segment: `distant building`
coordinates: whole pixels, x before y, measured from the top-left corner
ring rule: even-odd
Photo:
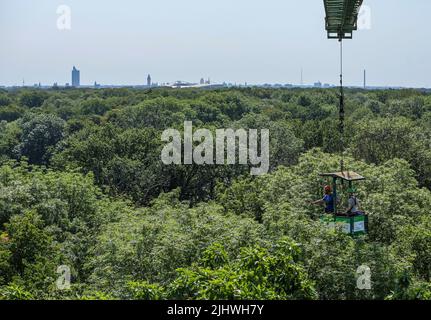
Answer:
[[[184,81],[176,81],[171,85],[174,88],[193,87],[199,85],[196,83],[192,83]]]
[[[314,87],[319,88],[323,87],[322,86],[322,84],[319,80],[318,82],[314,83]]]
[[[147,78],[147,86],[150,87],[151,87],[152,83],[152,80],[150,74],[149,74]]]
[[[79,87],[80,85],[80,71],[73,66],[72,75],[72,86],[75,87]]]
[[[201,77],[200,82],[201,85],[205,84],[205,82],[204,78],[202,78]]]
[[[367,88],[366,79],[366,71],[364,68],[363,79],[363,88],[366,89]]]

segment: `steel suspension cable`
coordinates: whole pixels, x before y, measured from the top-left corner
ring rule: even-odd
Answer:
[[[340,162],[341,172],[344,172],[344,122],[345,118],[344,99],[343,77],[343,44],[341,36],[339,40],[340,44],[340,100],[339,105],[340,103],[339,110],[339,127],[341,150],[341,160]]]

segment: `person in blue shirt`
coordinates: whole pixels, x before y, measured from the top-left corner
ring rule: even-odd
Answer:
[[[333,195],[331,186],[327,185],[324,188],[324,196],[323,198],[316,201],[312,201],[311,203],[315,205],[320,205],[324,204],[325,206],[325,213],[334,213],[334,197]]]

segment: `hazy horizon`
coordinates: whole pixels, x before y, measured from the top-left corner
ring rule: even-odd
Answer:
[[[134,85],[145,84],[147,75],[151,74],[153,82],[161,83],[179,80],[198,82],[200,78],[208,78],[217,83],[223,82],[256,84],[269,83],[300,83],[300,71],[302,66],[305,85],[317,82],[337,84],[339,69],[339,48],[337,40],[327,40],[324,28],[324,9],[322,0],[269,0],[265,1],[247,0],[207,2],[195,0],[176,1],[172,0],[149,1],[127,0],[119,1],[105,0],[82,1],[76,0],[44,0],[2,0],[0,7],[0,27],[4,45],[0,53],[0,86],[22,85],[23,78],[28,86],[40,82],[45,85],[70,83],[72,66],[76,66],[81,72],[81,84],[89,85],[95,82],[113,85]],[[424,35],[431,10],[431,1],[421,0],[402,1],[398,0],[365,0],[364,4],[371,8],[371,29],[354,32],[354,39],[344,42],[344,58],[345,84],[351,86],[361,86],[363,79],[363,69],[367,69],[367,85],[372,86],[431,87],[431,45]],[[71,30],[57,29],[57,7],[64,4],[71,8]]]

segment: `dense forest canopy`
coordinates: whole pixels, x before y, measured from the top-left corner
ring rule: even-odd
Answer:
[[[346,90],[346,130],[344,154],[337,127],[338,94],[335,89],[294,89],[236,88],[212,90],[192,89],[165,89],[138,90],[123,89],[16,90],[0,91],[0,299],[431,299],[431,94],[415,90],[381,90],[369,91],[350,89]],[[270,173],[251,177],[249,165],[164,165],[159,157],[164,144],[160,136],[167,127],[182,130],[184,121],[192,121],[195,129],[248,128],[270,130]],[[323,209],[309,204],[322,196],[322,186],[329,182],[318,173],[338,170],[341,156],[349,169],[359,172],[367,179],[357,185],[362,207],[369,215],[369,234],[353,238],[338,229],[329,228],[318,219]],[[61,291],[56,285],[58,266],[68,266],[71,271],[71,288]],[[357,268],[364,265],[371,269],[371,289],[357,289]],[[346,193],[341,189],[340,197],[346,202]]]

